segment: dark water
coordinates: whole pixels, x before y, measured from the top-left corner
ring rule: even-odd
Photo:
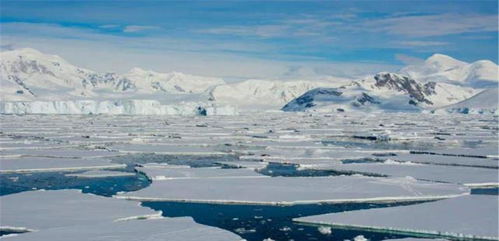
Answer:
[[[326,170],[301,169],[299,169],[299,164],[271,163],[264,168],[257,171],[262,174],[275,177],[277,176],[296,177],[301,177],[324,176],[328,176],[349,175],[359,174],[361,173],[350,171]],[[368,174],[362,173],[362,175],[371,176],[382,177],[386,177],[385,175],[377,174]]]
[[[25,231],[8,230],[0,230],[0,236],[2,236],[12,234],[18,234],[25,233]]]
[[[133,176],[101,177],[86,178],[67,176],[64,174],[75,173],[79,172],[42,172],[40,173],[4,174],[0,174],[0,196],[27,191],[39,189],[53,190],[66,189],[80,189],[84,193],[91,193],[103,196],[111,196],[119,192],[126,191],[124,192],[135,191],[146,187],[151,183],[143,173],[137,173]]]
[[[371,241],[382,240],[390,238],[404,238],[408,236],[366,231],[358,231],[342,229],[333,229],[331,234],[322,234],[317,227],[293,223],[292,218],[329,213],[372,208],[377,208],[413,204],[416,202],[393,204],[324,204],[281,206],[251,205],[236,205],[210,204],[179,202],[145,202],[141,205],[163,212],[163,216],[168,217],[192,217],[197,223],[220,228],[236,233],[248,241],[261,241],[268,238],[278,241],[285,240],[305,241],[314,240],[341,240],[352,239],[358,235],[362,235]]]
[[[476,195],[499,195],[499,187],[493,187],[491,188],[481,188],[471,189],[471,194]]]
[[[236,161],[240,159],[235,155],[211,155],[207,156],[199,155],[172,155],[150,154],[130,154],[130,155],[111,158],[113,163],[117,163],[131,165],[151,163],[165,163],[171,165],[187,165],[194,168],[199,167],[212,167],[221,166],[218,162]]]

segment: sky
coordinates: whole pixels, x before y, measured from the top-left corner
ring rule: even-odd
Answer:
[[[498,62],[498,2],[494,0],[454,0],[450,1],[402,0],[380,1],[376,0],[326,1],[165,1],[152,0],[50,1],[0,0],[0,47],[4,50],[26,47],[34,48],[46,53],[59,55],[76,65],[98,71],[109,71],[123,73],[134,67],[161,72],[177,71],[186,73],[235,79],[258,78],[281,79],[319,78],[330,75],[344,77],[358,76],[381,71],[394,71],[407,64],[417,64],[435,53],[441,53],[469,62],[484,59]]]

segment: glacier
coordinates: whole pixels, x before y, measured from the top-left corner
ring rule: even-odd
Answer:
[[[155,115],[235,115],[241,110],[248,112],[290,110],[298,111],[312,109],[330,112],[357,110],[364,112],[375,111],[429,111],[461,102],[486,89],[497,87],[497,65],[490,61],[482,60],[471,64],[457,60],[445,55],[437,54],[427,59],[423,64],[407,66],[396,73],[381,72],[368,76],[361,77],[353,76],[349,78],[330,76],[314,80],[302,79],[281,80],[277,79],[250,79],[233,82],[227,82],[221,78],[198,76],[176,72],[164,73],[138,68],[134,68],[125,73],[100,73],[73,65],[59,56],[42,53],[34,49],[25,48],[0,52],[0,113],[9,114],[90,114]],[[326,91],[329,87],[342,93],[341,96],[317,103],[310,103],[314,108],[293,107],[300,98],[311,97],[321,90]],[[479,113],[491,113],[490,108],[483,111],[473,111]],[[447,111],[461,113],[466,111]]]
[[[78,115],[99,114],[122,115],[238,115],[237,108],[230,106],[218,106],[214,104],[194,103],[183,102],[169,105],[162,105],[159,101],[153,100],[135,100],[102,101],[88,100],[48,101],[10,102],[0,102],[0,113],[5,114],[74,114]]]

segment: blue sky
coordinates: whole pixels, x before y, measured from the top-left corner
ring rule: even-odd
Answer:
[[[385,70],[395,70],[405,64],[416,63],[435,53],[443,53],[465,61],[489,59],[497,63],[498,55],[498,8],[496,0],[439,1],[407,0],[377,1],[373,0],[353,1],[160,1],[48,1],[1,0],[0,17],[1,45],[3,49],[23,47],[32,47],[48,53],[58,54],[75,64],[95,70],[124,72],[135,66],[158,71],[178,71],[231,78],[298,78],[323,75],[354,76]]]

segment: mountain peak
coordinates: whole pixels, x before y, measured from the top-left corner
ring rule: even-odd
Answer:
[[[6,61],[33,60],[39,61],[42,62],[50,62],[67,63],[67,61],[57,55],[54,55],[46,54],[38,50],[31,48],[19,48],[17,49],[4,51],[0,52],[1,56],[2,56],[2,60]]]
[[[439,69],[444,70],[453,68],[457,67],[461,67],[467,65],[468,63],[461,61],[446,55],[436,53],[429,57],[425,62],[425,64],[428,64],[433,66]]]

